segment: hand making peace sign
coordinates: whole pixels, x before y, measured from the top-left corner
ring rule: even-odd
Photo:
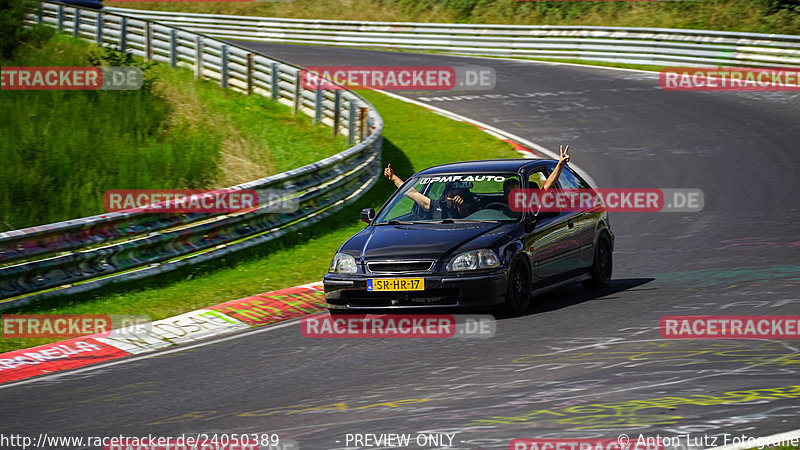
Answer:
[[[560,155],[559,164],[564,165],[568,163],[570,159],[570,156],[566,153],[569,149],[569,145],[568,144],[565,148],[562,144],[560,147]]]

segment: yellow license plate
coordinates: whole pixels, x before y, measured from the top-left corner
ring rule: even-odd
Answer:
[[[420,291],[424,290],[424,278],[400,278],[396,279],[367,279],[367,291]]]

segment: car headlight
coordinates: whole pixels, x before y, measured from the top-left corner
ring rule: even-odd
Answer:
[[[458,271],[473,270],[500,267],[500,262],[494,251],[487,249],[481,249],[462,253],[454,257],[447,266],[447,271]]]
[[[351,274],[357,272],[357,266],[356,261],[354,257],[350,255],[342,253],[337,253],[332,260],[330,265],[329,272],[334,273],[347,273]]]

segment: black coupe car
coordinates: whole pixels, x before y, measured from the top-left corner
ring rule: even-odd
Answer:
[[[377,214],[370,208],[362,211],[361,219],[369,225],[345,242],[334,256],[324,282],[325,297],[331,313],[364,312],[371,310],[437,308],[467,308],[504,305],[513,313],[527,310],[532,296],[565,284],[581,281],[588,287],[605,287],[611,279],[614,236],[609,227],[608,214],[601,208],[562,212],[528,211],[515,212],[509,205],[510,190],[518,188],[527,189],[540,188],[556,165],[553,160],[506,159],[462,162],[432,167],[413,175],[390,197]],[[567,166],[551,189],[592,189],[589,184]]]

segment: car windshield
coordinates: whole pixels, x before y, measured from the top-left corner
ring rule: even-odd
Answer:
[[[394,224],[426,222],[489,221],[516,221],[520,219],[521,214],[510,209],[508,203],[508,196],[511,190],[520,187],[518,174],[445,174],[441,175],[414,177],[404,185],[399,193],[381,212],[376,220],[376,224]]]

